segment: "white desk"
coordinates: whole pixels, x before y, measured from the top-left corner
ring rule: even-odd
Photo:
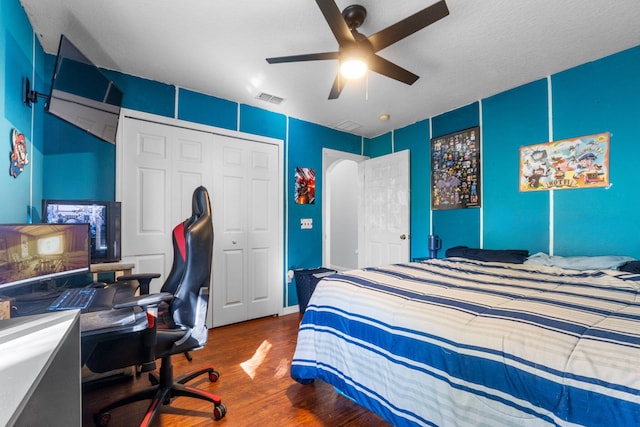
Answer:
[[[82,422],[82,396],[80,374],[80,324],[78,311],[62,311],[31,316],[20,317],[0,321],[0,426],[30,426],[41,425],[80,426]]]

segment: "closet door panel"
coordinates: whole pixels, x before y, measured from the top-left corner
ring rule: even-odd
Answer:
[[[247,286],[247,265],[246,210],[247,202],[246,179],[244,172],[246,161],[246,155],[242,147],[236,144],[233,138],[217,137],[214,144],[214,153],[212,161],[214,173],[213,187],[217,202],[212,206],[215,236],[214,252],[213,309],[213,325],[218,326],[247,320],[246,294]],[[224,260],[220,264],[217,260]]]
[[[117,147],[124,151],[122,173],[122,192],[120,200],[122,204],[122,257],[133,257],[139,255],[159,254],[158,248],[163,248],[167,245],[164,240],[167,233],[169,199],[169,179],[171,163],[168,157],[171,136],[161,126],[137,121],[123,126],[125,143]]]
[[[278,177],[279,171],[277,146],[246,141],[249,161],[246,173],[250,180],[248,187],[249,195],[248,242],[248,246],[252,254],[252,265],[248,268],[252,275],[249,290],[251,297],[251,302],[248,308],[248,318],[258,318],[277,313],[282,303],[278,290],[282,286],[281,271],[278,265],[278,227],[279,223],[278,212]]]
[[[123,122],[123,141],[118,145],[120,165],[120,200],[122,204],[122,256],[136,263],[136,272],[158,272],[162,276],[152,282],[152,289],[162,284],[171,268],[173,253],[171,232],[176,225],[191,215],[191,201],[193,190],[197,187],[211,181],[210,156],[212,134],[141,120],[130,119]]]

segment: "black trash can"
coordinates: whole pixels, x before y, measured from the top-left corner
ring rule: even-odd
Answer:
[[[299,305],[299,309],[300,313],[304,313],[309,302],[311,296],[316,287],[317,283],[324,277],[336,273],[336,270],[325,268],[318,268],[314,269],[305,269],[295,270],[294,274]]]

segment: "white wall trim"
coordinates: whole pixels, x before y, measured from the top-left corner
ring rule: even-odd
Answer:
[[[283,304],[285,312],[289,308],[285,305],[289,302],[289,291],[290,283],[287,282],[287,273],[289,269],[289,247],[288,243],[289,235],[288,231],[289,227],[289,172],[288,174],[289,166],[289,143],[290,121],[289,116],[285,115],[285,141],[288,141],[284,146],[285,151],[284,156],[284,189],[283,187],[284,195],[285,216],[284,221],[284,256],[283,273],[285,277],[285,285],[284,287],[285,291]]]
[[[391,152],[394,153],[395,153],[395,130],[391,130]]]
[[[548,250],[550,255],[554,255],[554,232],[555,228],[554,219],[554,189],[549,189],[549,246]],[[552,83],[551,76],[547,76],[548,107],[548,142],[552,142],[554,140],[553,129],[553,104]]]
[[[427,143],[428,151],[429,171],[429,175],[428,180],[429,184],[429,235],[434,235],[433,222],[432,196],[431,185],[432,167],[433,167],[432,163],[431,154],[431,140],[433,137],[433,117],[429,117],[429,135]]]
[[[291,306],[285,307],[284,308],[282,311],[281,315],[287,315],[299,313],[299,305],[295,305]]]
[[[174,86],[175,90],[174,103],[174,118],[177,119],[178,119],[179,115],[179,97],[180,89],[178,86]]]

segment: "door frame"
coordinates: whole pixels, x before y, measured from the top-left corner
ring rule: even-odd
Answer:
[[[279,139],[246,133],[178,119],[124,108],[120,110],[119,127],[116,138],[115,200],[121,200],[124,184],[121,179],[123,172],[124,156],[123,149],[117,149],[125,144],[123,132],[120,126],[126,126],[127,120],[140,120],[180,128],[252,141],[260,143],[272,144],[278,146],[278,205],[277,210],[278,224],[276,248],[278,269],[280,273],[280,285],[277,292],[277,298],[283,302],[286,283],[284,260],[284,224],[285,220],[284,209],[284,172],[285,168],[284,161],[284,141]],[[279,315],[284,314],[284,304],[279,305]],[[213,306],[210,301],[208,321],[211,317]],[[213,287],[213,273],[210,286]],[[214,295],[212,290],[209,295]],[[135,262],[135,258],[129,261]],[[215,217],[214,220],[214,231],[215,229]]]
[[[335,165],[340,162],[346,160],[351,160],[359,163],[368,159],[369,157],[362,155],[326,148],[322,148],[322,155],[322,209],[322,265],[327,266],[331,266],[330,247],[330,232],[331,230],[329,194],[330,189],[328,185],[328,176]],[[355,215],[360,215],[357,211]]]

